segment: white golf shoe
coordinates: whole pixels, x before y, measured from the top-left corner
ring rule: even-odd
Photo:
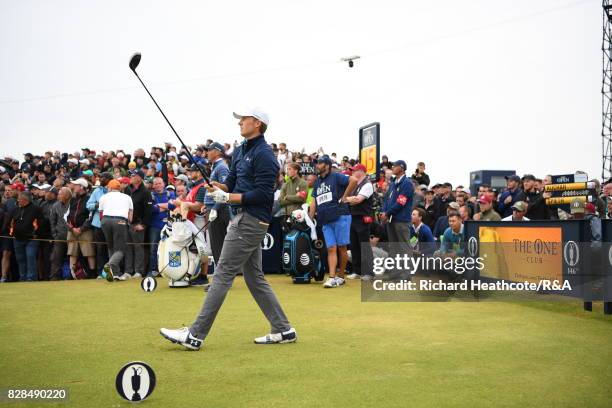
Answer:
[[[192,335],[191,334],[188,327],[183,327],[179,329],[171,329],[161,328],[160,333],[163,337],[172,342],[178,344],[182,345],[188,349],[196,351],[199,350],[202,344],[203,340],[197,338]]]
[[[271,333],[266,335],[266,336],[255,338],[254,341],[255,344],[280,344],[296,342],[297,340],[297,336],[296,332],[294,328],[290,328],[288,331],[280,333]]]

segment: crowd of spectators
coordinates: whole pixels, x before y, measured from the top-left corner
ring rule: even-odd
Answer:
[[[200,167],[210,174],[214,162],[220,158],[229,164],[236,144],[207,142],[189,151],[166,142],[165,147],[153,147],[148,154],[141,148],[130,154],[122,150],[96,152],[86,147],[73,153],[47,152],[41,155],[25,154],[22,161],[9,156],[0,161],[0,228],[2,259],[2,282],[21,281],[97,278],[113,253],[104,230],[99,205],[102,197],[112,191],[126,195],[132,199],[126,208],[130,216],[120,217],[117,225],[125,225],[126,237],[120,264],[122,279],[157,273],[156,244],[169,212],[178,208],[202,215],[215,204],[206,198],[206,190],[197,187],[202,181]],[[328,271],[332,276],[338,271],[337,281],[325,283],[330,287],[342,285],[346,264],[346,248],[352,248],[352,279],[360,276],[360,258],[372,254],[361,254],[361,243],[371,245],[375,254],[379,242],[408,242],[415,252],[432,253],[429,244],[438,242],[438,251],[451,253],[461,239],[464,222],[469,220],[492,221],[522,221],[589,217],[612,218],[612,183],[609,179],[603,186],[596,180],[597,198],[595,202],[573,203],[569,213],[546,206],[544,186],[551,183],[551,176],[538,178],[530,174],[507,177],[507,188],[498,190],[482,184],[474,195],[467,189],[447,182],[432,184],[422,161],[411,171],[404,160],[391,161],[383,155],[378,177],[371,179],[365,173],[365,167],[355,159],[324,153],[322,148],[313,153],[290,151],[285,143],[271,143],[282,170],[278,176],[274,215],[285,219],[306,202],[320,218],[328,200],[321,199],[325,189],[338,187],[342,201],[321,224],[333,225],[335,232],[325,233],[325,240],[340,238],[338,231],[349,226],[337,225],[335,216],[351,218],[349,240],[340,239],[327,255],[334,260]],[[346,175],[329,181],[329,174]]]

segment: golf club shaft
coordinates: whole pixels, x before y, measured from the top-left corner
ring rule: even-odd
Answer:
[[[204,170],[199,163],[195,161],[191,153],[166,116],[150,92],[135,70],[133,70],[134,73],[160,112],[172,130],[176,137],[177,137],[192,163],[196,165],[208,185],[212,188],[212,185]]]

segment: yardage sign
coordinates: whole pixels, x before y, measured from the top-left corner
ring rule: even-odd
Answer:
[[[375,179],[377,177],[377,173],[380,166],[380,122],[374,122],[359,129],[359,140],[360,162],[365,165],[368,175]]]

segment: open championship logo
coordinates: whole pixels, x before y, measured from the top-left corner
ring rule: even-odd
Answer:
[[[468,246],[468,251],[469,255],[473,257],[476,256],[476,255],[478,251],[478,243],[476,238],[475,237],[471,237],[470,239],[469,237],[467,248]]]
[[[271,249],[274,245],[274,240],[273,236],[269,233],[266,233],[261,245],[263,250],[267,250]]]
[[[116,377],[116,389],[121,397],[129,401],[141,401],[150,396],[154,389],[156,384],[156,378],[153,369],[146,363],[138,361],[134,361],[129,363],[122,367]]]
[[[580,255],[579,250],[578,244],[574,241],[568,241],[564,247],[563,254],[565,262],[571,267],[575,267],[578,264]]]

